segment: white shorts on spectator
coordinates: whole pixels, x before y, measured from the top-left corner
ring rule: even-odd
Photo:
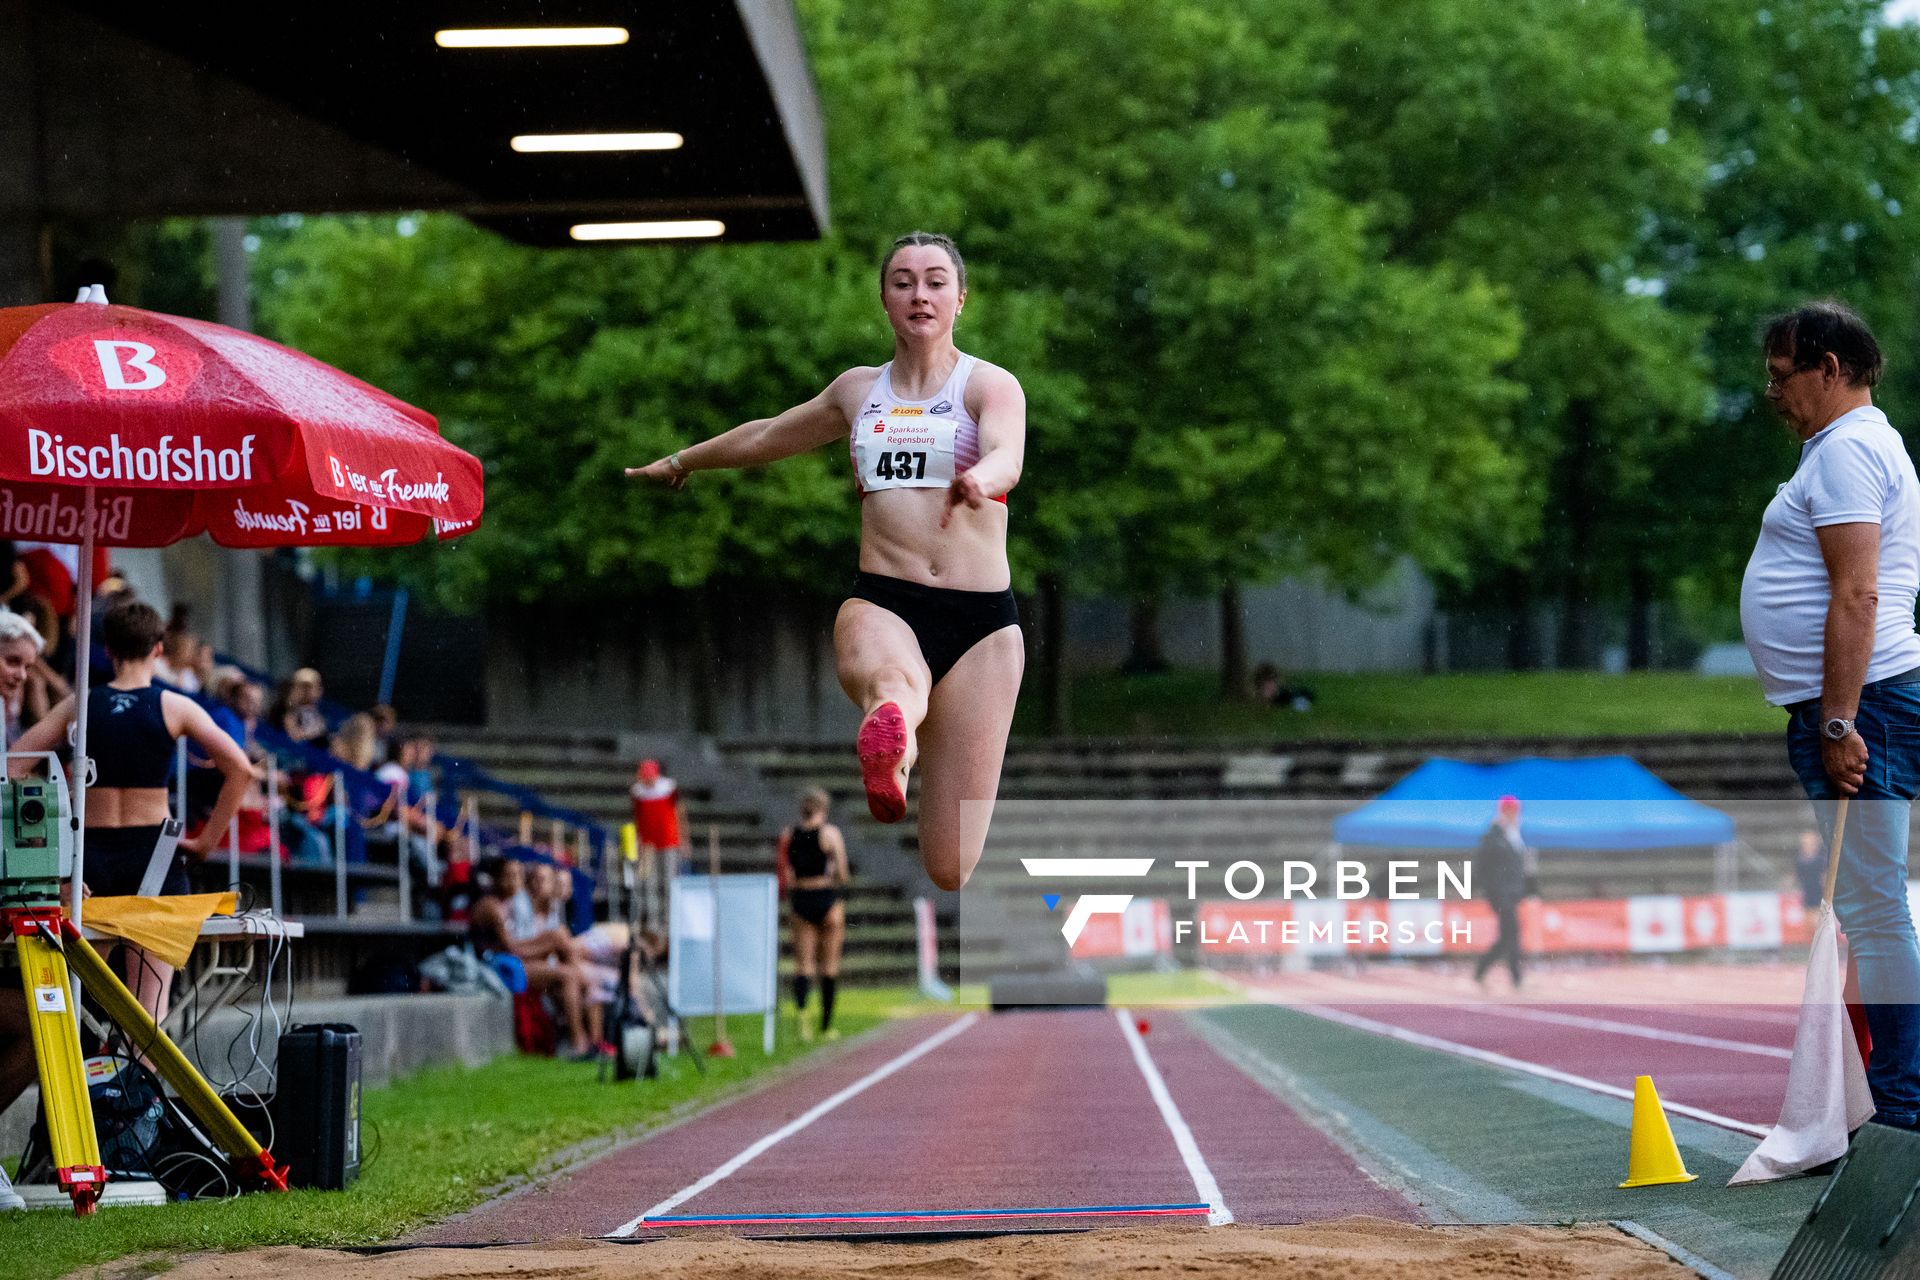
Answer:
[[[1777,1124],[1730,1180],[1729,1186],[1770,1181],[1796,1176],[1846,1154],[1851,1133],[1875,1113],[1862,1058],[1846,1007],[1837,926],[1831,906],[1823,903],[1817,917],[1784,1101]]]

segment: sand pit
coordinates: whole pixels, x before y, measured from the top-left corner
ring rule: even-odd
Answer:
[[[880,1280],[1039,1280],[1095,1277],[1207,1280],[1380,1280],[1403,1277],[1431,1280],[1678,1280],[1695,1275],[1657,1250],[1605,1224],[1570,1227],[1418,1227],[1368,1217],[1297,1226],[1111,1230],[1038,1236],[1009,1236],[930,1244],[785,1242],[691,1235],[636,1246],[584,1240],[480,1249],[419,1249],[373,1256],[290,1248],[190,1257],[169,1273],[171,1280],[218,1280],[271,1275],[316,1280],[486,1280],[540,1277],[546,1280],[625,1280],[641,1273],[654,1280],[798,1280],[826,1276],[871,1277]]]

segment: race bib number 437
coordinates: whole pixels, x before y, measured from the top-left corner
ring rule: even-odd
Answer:
[[[856,431],[854,451],[861,484],[864,491],[898,488],[946,488],[955,475],[954,443],[957,424],[953,419],[921,416],[893,417],[875,415],[862,418]]]

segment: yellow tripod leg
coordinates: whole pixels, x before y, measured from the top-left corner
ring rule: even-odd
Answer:
[[[29,1002],[29,1021],[51,1150],[61,1188],[71,1196],[77,1214],[91,1214],[106,1182],[95,1131],[67,968],[61,949],[48,943],[30,919],[16,927],[18,951]]]
[[[62,933],[67,959],[89,993],[161,1076],[178,1094],[186,1107],[234,1161],[237,1168],[259,1175],[271,1188],[286,1191],[285,1173],[244,1127],[169,1037],[69,921],[62,921]]]

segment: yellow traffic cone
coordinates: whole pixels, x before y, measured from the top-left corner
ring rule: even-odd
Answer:
[[[1625,1188],[1688,1182],[1697,1177],[1686,1170],[1651,1076],[1636,1076],[1630,1147],[1629,1178],[1618,1186]]]

